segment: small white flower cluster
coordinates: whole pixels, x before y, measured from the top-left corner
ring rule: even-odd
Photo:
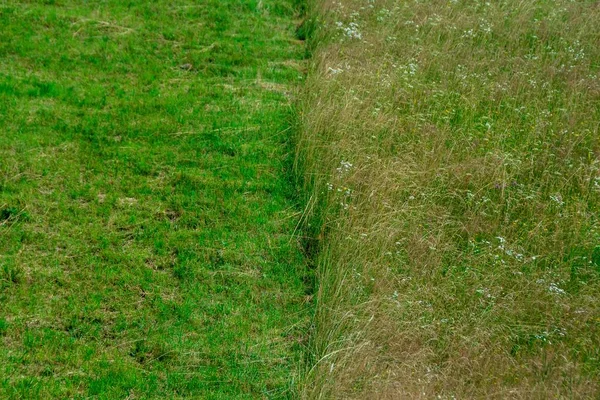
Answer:
[[[334,189],[335,189],[337,193],[343,194],[344,196],[348,197],[352,195],[352,191],[350,188],[346,187],[339,187],[336,189],[333,184],[328,182],[326,185],[329,192],[330,191],[334,191]]]
[[[486,20],[484,19],[482,19],[480,20],[479,29],[482,31],[487,34],[491,33],[492,31],[492,27],[490,23]]]
[[[343,175],[352,169],[353,165],[350,162],[342,160],[340,163],[340,166],[335,170],[341,175]]]
[[[408,73],[411,75],[415,75],[417,71],[418,67],[418,65],[414,63],[410,63],[407,65]]]
[[[345,36],[351,39],[356,39],[361,40],[362,38],[362,34],[359,30],[358,24],[355,22],[351,22],[346,26],[341,22],[336,22],[336,26],[342,31]]]
[[[557,283],[553,282],[551,282],[548,287],[548,291],[551,293],[559,295],[565,295],[566,291],[565,290],[560,288]],[[547,284],[545,279],[536,279],[536,284],[543,285]]]
[[[549,292],[560,295],[565,295],[566,293],[566,291],[558,287],[559,286],[555,283],[550,283],[549,288],[548,287]]]
[[[534,338],[543,342],[549,342],[548,339],[548,333],[549,332],[545,331],[540,334],[534,334],[533,336]]]
[[[468,29],[463,32],[462,38],[474,38],[476,35],[475,31],[472,29]]]
[[[518,261],[523,262],[525,261],[525,257],[523,254],[513,250],[507,247],[505,243],[506,243],[506,239],[502,237],[496,237],[497,240],[498,238],[499,244],[497,248],[503,252],[508,256],[513,258]],[[531,261],[535,261],[536,257],[531,257]]]
[[[336,199],[341,200],[340,205],[344,210],[348,210],[350,208],[350,204],[349,204],[353,194],[353,190],[351,188],[341,185],[336,187],[332,182],[326,182],[327,191],[336,193]],[[340,178],[342,177],[353,168],[353,164],[347,161],[342,160],[336,170]]]
[[[594,180],[594,190],[599,191],[600,191],[600,175],[599,177],[595,177]]]
[[[349,188],[346,187],[342,188],[338,188],[336,192],[343,193],[344,196],[351,196],[352,192],[353,191]]]
[[[556,193],[556,194],[550,196],[550,199],[557,204],[557,205],[562,206],[565,204],[560,193]]]
[[[577,40],[567,48],[567,51],[572,55],[574,60],[577,61],[582,60],[584,59],[586,55],[584,49],[583,49],[579,40]]]
[[[406,65],[402,65],[397,68],[404,74],[409,76],[413,76],[417,73],[418,69],[418,64],[415,62],[411,62]]]
[[[567,334],[566,328],[558,327],[550,331],[546,330],[538,334],[534,334],[533,337],[545,343],[552,344],[551,340],[550,339],[554,337],[555,338],[564,338]]]

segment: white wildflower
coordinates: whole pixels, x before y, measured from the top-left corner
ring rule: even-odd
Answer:
[[[567,293],[562,289],[558,287],[556,283],[551,283],[549,286],[548,290],[552,293],[563,295]]]
[[[353,166],[350,162],[342,160],[340,163],[340,166],[336,169],[339,174],[342,175],[347,172],[351,170]]]

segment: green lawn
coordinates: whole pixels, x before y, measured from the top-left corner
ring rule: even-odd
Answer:
[[[292,0],[106,1],[47,0],[43,1],[0,1],[0,321],[0,398],[283,398],[293,396],[293,381],[301,356],[301,337],[306,317],[304,260],[291,236],[299,216],[288,175],[290,94],[301,79],[300,67],[305,48],[294,37],[296,6]]]

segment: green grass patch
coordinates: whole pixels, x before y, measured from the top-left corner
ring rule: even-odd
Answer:
[[[285,0],[138,1],[55,1],[0,3],[0,205],[0,398],[217,398],[290,397],[299,357],[300,325],[304,319],[304,260],[291,236],[297,212],[287,174],[291,92],[301,78],[300,67],[305,47],[294,38],[296,4]]]

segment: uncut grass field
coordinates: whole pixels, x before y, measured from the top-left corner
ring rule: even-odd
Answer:
[[[313,2],[310,42],[312,61],[298,108],[300,129],[295,167],[305,178],[304,228],[317,265],[317,293],[302,394],[302,398],[341,399],[599,399],[600,387],[600,9],[598,1],[488,0],[324,0]]]
[[[291,97],[300,79],[304,45],[294,37],[298,5],[288,0],[119,1],[0,1],[0,398],[96,398],[100,399],[199,398],[291,398],[302,355],[300,346],[306,315],[307,273],[303,256],[292,236],[299,215],[294,189],[289,180]]]

